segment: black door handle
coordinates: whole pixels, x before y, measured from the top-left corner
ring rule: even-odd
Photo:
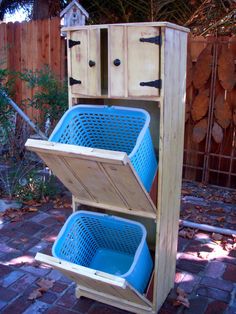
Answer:
[[[122,62],[118,59],[115,59],[113,62],[113,63],[115,66],[119,66],[121,63]]]
[[[95,61],[89,60],[89,65],[90,67],[94,67],[96,65]]]

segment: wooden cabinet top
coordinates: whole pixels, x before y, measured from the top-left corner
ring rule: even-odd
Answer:
[[[81,26],[77,26],[67,27],[62,28],[62,31],[72,31],[85,28],[107,28],[110,26],[137,26],[146,26],[165,27],[175,29],[184,32],[189,32],[189,29],[179,25],[167,22],[142,22],[138,23],[127,23],[109,24],[90,25]]]

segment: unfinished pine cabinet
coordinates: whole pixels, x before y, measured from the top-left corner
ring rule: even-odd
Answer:
[[[126,153],[44,141],[28,140],[26,147],[38,154],[72,193],[74,210],[78,210],[81,205],[91,206],[95,211],[109,213],[136,220],[144,224],[147,230],[147,240],[150,248],[153,253],[154,267],[150,282],[144,294],[140,294],[123,278],[80,266],[38,253],[36,259],[61,271],[77,283],[76,297],[84,296],[136,313],[156,313],[163,303],[174,284],[177,244],[182,167],[185,105],[186,50],[188,29],[165,22],[155,22],[151,23],[117,24],[66,28],[68,45],[69,106],[79,103],[97,103],[145,108],[151,114],[151,131],[158,159],[157,189],[154,183],[150,197],[138,177]]]

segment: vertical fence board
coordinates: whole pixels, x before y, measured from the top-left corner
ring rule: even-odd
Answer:
[[[0,23],[0,64],[1,68],[8,68],[9,70],[16,71],[32,70],[33,71],[42,69],[47,64],[59,79],[65,79],[64,56],[62,62],[62,55],[61,50],[65,51],[64,48],[64,39],[61,38],[60,33],[60,17],[55,17],[57,18],[18,23]],[[16,85],[16,95],[15,100],[19,105],[25,100],[32,97],[37,90],[31,90],[27,84],[17,80]],[[38,110],[30,108],[24,108],[24,109],[31,119],[38,118],[40,114]]]
[[[0,26],[0,68],[5,69],[3,68],[7,67],[7,34],[6,24],[5,23],[1,23]]]
[[[61,60],[60,62],[61,56],[60,50],[61,48],[61,41],[58,41],[57,38],[56,34],[59,33],[60,33],[60,20],[59,20],[56,18],[52,18],[50,22],[50,64],[53,71],[59,79],[60,77],[60,68]]]

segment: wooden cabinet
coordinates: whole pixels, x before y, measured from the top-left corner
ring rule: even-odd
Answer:
[[[160,62],[160,28],[148,26],[122,26],[112,25],[105,28],[100,28],[93,27],[89,29],[76,30],[71,32],[68,44],[69,48],[70,62],[70,75],[71,93],[76,94],[95,97],[96,96],[117,97],[131,97],[154,98],[159,96],[160,78],[159,64]]]
[[[159,136],[158,141],[158,189],[152,189],[152,199],[140,181],[126,153],[109,151],[64,144],[32,140],[27,141],[27,148],[37,153],[54,172],[73,194],[73,209],[78,210],[80,204],[91,206],[95,210],[113,214],[139,221],[145,225],[148,232],[148,245],[153,248],[154,267],[149,289],[142,295],[131,286],[122,278],[72,264],[52,257],[39,254],[36,259],[58,269],[77,283],[76,297],[84,296],[139,314],[156,313],[174,285],[179,216],[185,116],[185,91],[187,36],[188,29],[164,22],[146,23],[88,26],[79,28],[73,27],[66,29],[68,37],[69,104],[83,102],[85,98],[100,98],[108,103],[117,102],[121,105],[130,105],[134,107],[145,102],[145,108],[154,105],[159,110],[152,110],[151,119],[158,131]]]

